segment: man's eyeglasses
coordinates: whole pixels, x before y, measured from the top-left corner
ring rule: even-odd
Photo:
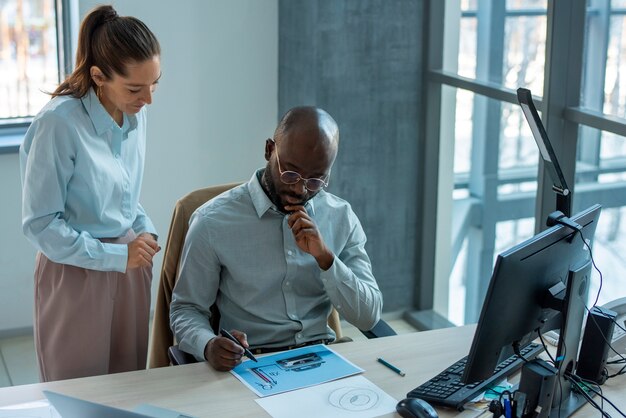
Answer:
[[[284,171],[281,169],[279,157],[278,152],[278,147],[276,144],[275,148],[280,176],[280,180],[284,183],[289,185],[298,183],[301,179],[304,183],[306,189],[311,192],[316,192],[320,190],[324,187],[328,187],[328,181],[318,178],[303,178],[299,173],[292,171]],[[328,174],[325,178],[328,179]]]

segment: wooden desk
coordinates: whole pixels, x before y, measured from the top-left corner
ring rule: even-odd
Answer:
[[[254,400],[256,396],[229,373],[217,372],[205,363],[187,365],[38,384],[19,386],[0,389],[0,406],[36,400],[44,398],[41,391],[47,389],[81,398],[123,408],[131,409],[139,403],[147,403],[176,410],[199,417],[252,417],[269,416]],[[399,335],[391,337],[333,345],[332,348],[365,370],[363,375],[397,400],[405,397],[406,393],[438,373],[452,363],[468,353],[475,326],[461,327]],[[626,376],[610,379],[602,388],[606,396],[623,410],[626,410]],[[401,377],[377,362],[377,357],[383,357],[406,372],[406,377]],[[575,417],[596,417],[600,414],[589,406],[585,406]],[[450,417],[457,415],[455,411],[439,409],[440,417]],[[608,412],[614,415],[613,411],[607,408]],[[390,413],[389,417],[400,415]]]

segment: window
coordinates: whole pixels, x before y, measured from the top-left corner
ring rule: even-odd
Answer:
[[[478,318],[497,254],[531,236],[544,227],[547,214],[555,209],[556,198],[549,182],[544,181],[536,144],[517,103],[515,90],[519,87],[529,88],[533,93],[570,188],[574,189],[573,214],[597,202],[603,206],[594,247],[594,258],[603,275],[603,289],[598,300],[601,304],[626,294],[626,289],[617,285],[626,264],[620,256],[626,246],[626,147],[626,1],[587,0],[587,4],[562,0],[430,1],[427,108],[436,110],[426,118],[426,136],[439,137],[438,147],[427,147],[425,159],[438,161],[437,172],[427,173],[425,177],[437,176],[438,188],[433,196],[425,196],[423,200],[436,202],[436,208],[426,209],[424,223],[436,237],[437,247],[430,262],[434,277],[433,309],[456,324],[475,322]],[[589,299],[593,304],[600,282],[598,273],[594,272]],[[550,102],[550,113],[542,106]]]
[[[65,66],[62,43],[63,37],[57,14],[62,10],[67,10],[66,1],[44,0],[2,0],[0,4],[0,145],[14,149],[21,142],[21,138],[30,120],[51,97],[45,93],[52,91],[58,84],[62,75],[61,68]]]

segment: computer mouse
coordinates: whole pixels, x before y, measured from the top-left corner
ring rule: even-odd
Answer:
[[[400,401],[396,406],[396,410],[402,417],[407,418],[438,418],[438,415],[436,411],[430,404],[423,400],[418,398],[407,398]]]

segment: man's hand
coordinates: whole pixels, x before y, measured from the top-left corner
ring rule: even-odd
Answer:
[[[294,206],[285,206],[285,209],[292,212],[289,217],[288,224],[291,229],[298,247],[303,251],[312,255],[316,260],[319,267],[323,270],[327,270],[332,266],[334,259],[334,255],[327,247],[315,223],[310,217],[303,205],[296,205]]]
[[[161,248],[151,234],[147,233],[143,233],[135,238],[134,240],[127,244],[128,248],[128,253],[127,270],[142,267],[151,266],[153,257]]]
[[[205,347],[204,356],[212,367],[219,371],[229,371],[241,363],[244,353],[244,349],[239,345],[225,337],[217,336],[210,340]],[[244,347],[248,348],[249,346],[247,339],[246,334],[237,330],[232,330],[231,333]]]

